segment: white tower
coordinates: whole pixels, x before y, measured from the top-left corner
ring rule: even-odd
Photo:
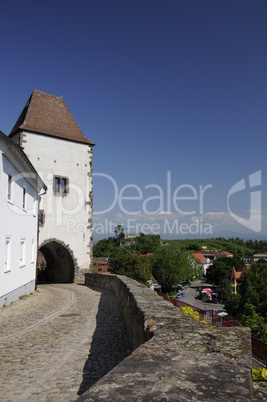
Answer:
[[[40,228],[39,235],[39,248],[46,260],[47,264],[46,275],[47,279],[56,282],[71,282],[78,277],[83,276],[92,266],[93,231],[92,226],[93,200],[92,165],[94,143],[84,136],[61,97],[57,97],[40,91],[34,90],[10,134],[10,138],[22,148],[48,188],[46,195],[41,199],[39,219]]]

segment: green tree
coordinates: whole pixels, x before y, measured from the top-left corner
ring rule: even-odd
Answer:
[[[202,277],[203,273],[203,267],[201,263],[198,259],[194,257],[192,253],[188,253],[188,257],[189,263],[191,267],[191,274],[190,281],[192,280],[199,279]]]
[[[187,248],[188,250],[199,251],[203,248],[202,247],[200,243],[196,241],[192,241],[194,242],[190,242],[187,246]]]
[[[250,269],[240,281],[239,294],[230,298],[227,302],[225,306],[228,313],[237,318],[242,326],[248,326],[251,328],[252,334],[263,340],[267,340],[264,337],[265,331],[264,327],[267,322],[267,261],[261,260],[251,265]]]
[[[262,338],[264,337],[264,329],[262,326],[263,321],[263,317],[259,314],[256,312],[256,308],[253,304],[246,303],[243,309],[243,312],[238,317],[240,325],[246,327],[250,327],[251,331],[252,334],[257,337]]]
[[[114,240],[114,238],[110,237],[108,239],[104,239],[100,240],[97,244],[93,246],[93,256],[96,257],[109,257],[112,253],[118,249],[118,245]]]
[[[118,252],[112,254],[109,259],[109,269],[112,273],[120,275],[125,275],[140,282],[148,286],[148,282],[147,281],[151,279],[152,275],[150,271],[148,257],[137,256],[130,254],[128,250],[123,249]]]
[[[159,235],[150,235],[152,234],[145,235],[142,233],[140,233],[139,237],[135,238],[135,245],[134,247],[137,253],[144,254],[148,253],[152,253],[156,251],[160,248],[161,240]]]
[[[172,291],[181,278],[181,274],[179,268],[178,258],[177,253],[164,248],[157,251],[154,256],[152,260],[152,273],[155,278],[162,287],[163,292]]]
[[[219,290],[218,294],[219,300],[221,300],[225,303],[229,300],[230,300],[232,293],[232,287],[230,281],[227,279],[222,279],[220,282]]]
[[[177,257],[177,266],[179,270],[179,281],[189,282],[193,279],[194,279],[195,274],[194,276],[195,271],[197,271],[197,264],[194,258],[191,253],[183,249],[178,253],[176,253]]]
[[[266,321],[267,319],[267,262],[262,259],[252,265],[250,269],[246,274],[244,278],[241,279],[240,287],[241,305],[242,309],[246,304],[250,304],[254,306],[256,310],[256,312],[263,316]]]
[[[231,273],[234,263],[233,259],[232,258],[224,257],[220,257],[215,259],[212,266],[210,266],[207,270],[206,276],[208,281],[212,283],[214,283],[218,286],[222,280],[223,280]]]
[[[235,294],[232,293],[228,300],[225,303],[225,308],[228,314],[233,317],[237,317],[240,311],[241,297],[239,293]]]
[[[202,269],[194,258],[191,253],[185,250],[181,250],[180,252],[172,251],[170,249],[162,248],[157,251],[154,256],[151,260],[151,268],[153,275],[161,286],[164,292],[170,292],[176,288],[177,283],[187,281],[185,282],[189,282],[196,277],[201,277]]]

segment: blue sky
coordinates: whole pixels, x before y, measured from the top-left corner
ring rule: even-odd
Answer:
[[[1,58],[0,129],[8,134],[34,88],[62,97],[84,134],[96,143],[94,150],[94,220],[95,238],[108,236],[107,225],[123,224],[126,231],[159,232],[165,238],[224,234],[229,232],[231,236],[267,237],[266,183],[267,113],[267,1],[221,0],[140,0],[16,1],[12,1],[0,4],[0,50]],[[209,233],[203,233],[204,226]]]

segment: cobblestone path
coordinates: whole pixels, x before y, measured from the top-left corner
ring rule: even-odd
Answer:
[[[39,285],[37,291],[28,297],[1,309],[0,317],[0,401],[8,402],[53,401],[74,401],[86,390],[130,353],[126,332],[117,305],[114,295],[106,291],[91,289],[82,285],[72,284],[54,284],[52,285]]]

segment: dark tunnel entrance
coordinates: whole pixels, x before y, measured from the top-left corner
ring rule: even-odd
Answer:
[[[42,244],[39,250],[42,254],[45,260],[44,263],[42,258],[40,263],[38,265],[38,282],[61,283],[72,283],[74,280],[74,264],[73,259],[70,253],[66,247],[60,243],[55,240]]]

